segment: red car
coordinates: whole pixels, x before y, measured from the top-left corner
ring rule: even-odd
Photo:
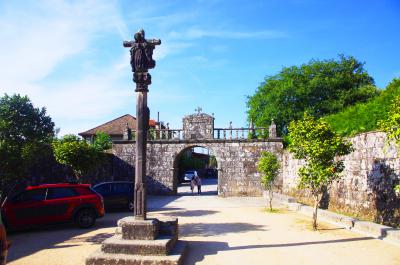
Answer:
[[[105,212],[103,199],[101,195],[92,190],[88,184],[67,184],[46,184],[35,186],[29,186],[22,191],[9,198],[7,198],[3,204],[2,211],[2,216],[6,227],[15,228],[24,228],[43,224],[67,222],[73,222],[82,228],[88,228],[94,225],[97,218],[104,216]]]

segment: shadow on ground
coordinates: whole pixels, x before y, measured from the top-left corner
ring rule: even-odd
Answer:
[[[172,202],[178,199],[179,199],[180,196],[176,196],[172,195],[168,196],[159,196],[151,195],[147,197],[147,209],[160,209]]]
[[[112,213],[108,213],[104,218],[98,219],[95,226],[89,229],[82,229],[78,228],[72,224],[51,225],[51,226],[33,228],[28,230],[22,230],[9,233],[9,239],[12,244],[9,252],[8,261],[11,262],[33,254],[43,249],[62,248],[74,247],[83,242],[89,242],[96,245],[99,244],[109,237],[113,236],[113,233],[102,233],[100,232],[91,236],[84,236],[84,234],[103,228],[116,227],[118,220],[129,215],[129,212],[114,212]]]
[[[189,192],[179,192],[179,196],[216,196],[218,195],[217,191],[205,191],[200,194],[197,193],[197,191],[194,191],[192,194],[189,190]]]
[[[188,182],[183,183],[179,184],[178,191],[178,195],[181,196],[217,196],[218,194],[217,188],[218,180],[216,179],[203,179],[202,187],[202,191],[201,195],[198,195],[198,191],[197,187],[194,188],[193,193],[190,190],[190,183]]]
[[[205,237],[210,236],[221,235],[231,233],[238,233],[250,231],[267,231],[263,225],[256,225],[248,223],[189,223],[180,225],[180,234],[183,236],[203,236]]]
[[[95,226],[89,229],[82,229],[78,228],[72,224],[67,224],[49,225],[28,229],[11,232],[8,237],[12,244],[9,252],[8,261],[11,262],[33,254],[41,250],[46,249],[66,248],[76,246],[83,242],[89,242],[93,244],[100,244],[106,239],[114,235],[111,233],[101,233],[100,231],[92,236],[84,236],[84,234],[103,228],[116,227],[119,219],[132,215],[132,213],[124,211],[120,212],[115,211],[111,212],[107,211],[105,217],[98,219]],[[168,211],[168,208],[163,208],[164,206],[180,197],[178,196],[149,196],[148,203],[148,209],[156,210]],[[179,208],[169,208],[172,209],[183,210]],[[199,214],[207,214],[205,213],[196,213]]]
[[[215,214],[219,212],[220,211],[208,210],[179,210],[179,207],[177,211],[176,209],[170,208],[171,209],[167,212],[160,212],[160,214],[164,216],[179,217],[195,217],[209,215]]]
[[[355,238],[350,238],[333,240],[319,241],[310,241],[287,243],[270,244],[256,245],[250,245],[238,246],[230,247],[228,242],[210,241],[188,241],[189,245],[188,253],[184,260],[183,264],[194,264],[203,260],[205,256],[210,255],[215,255],[219,252],[228,251],[240,250],[253,249],[289,247],[294,247],[306,245],[329,244],[334,244],[351,242],[356,241],[362,241],[374,239],[373,237],[357,237]]]

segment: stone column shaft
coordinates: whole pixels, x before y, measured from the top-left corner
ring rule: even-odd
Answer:
[[[147,105],[147,91],[138,91],[136,99],[136,118],[137,116],[136,125],[136,153],[135,176],[135,184],[134,201],[135,205],[134,210],[134,215],[135,219],[142,220],[146,220],[146,213],[147,209],[146,202],[146,187],[145,183],[146,173],[146,157],[147,135],[149,112]]]

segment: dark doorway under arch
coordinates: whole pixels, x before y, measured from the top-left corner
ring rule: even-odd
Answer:
[[[174,182],[177,183],[177,195],[188,195],[197,194],[197,187],[194,188],[193,194],[190,188],[190,182],[194,172],[201,178],[202,188],[202,195],[218,195],[218,180],[217,161],[215,156],[211,153],[209,149],[201,146],[192,146],[184,149],[174,158]]]

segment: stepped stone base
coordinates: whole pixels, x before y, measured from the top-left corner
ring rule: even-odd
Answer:
[[[187,243],[182,241],[177,241],[175,247],[172,251],[168,256],[156,256],[158,255],[151,256],[135,255],[121,254],[117,254],[105,253],[101,251],[98,251],[94,253],[86,259],[86,265],[181,265],[183,261],[184,256],[187,250]]]
[[[137,255],[168,255],[171,251],[176,243],[176,239],[171,236],[161,236],[154,240],[126,240],[122,239],[121,235],[116,235],[104,241],[102,245],[101,250],[106,253],[125,254],[130,254],[134,253]]]
[[[118,227],[114,236],[105,240],[102,244],[101,250],[94,253],[86,259],[86,265],[177,265],[181,264],[187,248],[186,242],[178,241],[178,219],[172,218],[161,221],[157,219],[139,220],[135,220],[134,217],[127,217],[118,221]]]

